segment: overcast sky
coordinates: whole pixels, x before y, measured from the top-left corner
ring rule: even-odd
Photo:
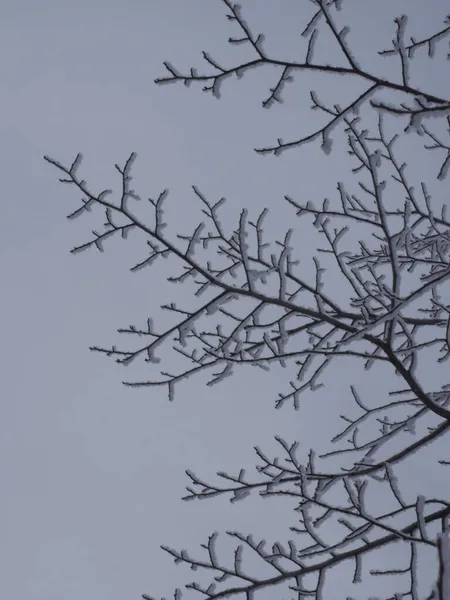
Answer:
[[[142,257],[143,245],[136,241],[111,241],[102,255],[94,250],[75,257],[68,250],[84,241],[102,221],[88,216],[70,223],[64,216],[76,208],[79,195],[57,183],[57,172],[42,160],[45,153],[68,165],[79,151],[85,154],[81,174],[97,192],[121,184],[113,167],[137,151],[134,188],[144,196],[156,196],[164,188],[170,188],[170,214],[180,226],[195,221],[193,183],[211,199],[227,196],[231,225],[245,205],[254,217],[265,205],[271,209],[270,231],[284,232],[293,212],[281,201],[285,193],[319,200],[334,190],[344,164],[338,155],[326,159],[316,145],[275,158],[257,156],[251,149],[311,129],[308,88],[336,90],[336,83],[301,80],[284,105],[265,112],[260,105],[276,75],[262,70],[224,85],[220,102],[197,87],[154,86],[153,79],[164,74],[164,59],[182,67],[201,64],[202,49],[230,64],[249,51],[227,46],[227,38],[234,33],[219,0],[1,0],[0,5],[1,134],[0,159],[2,201],[0,242],[2,363],[0,438],[0,597],[33,600],[130,600],[144,592],[168,596],[193,575],[159,551],[159,544],[196,549],[213,530],[235,529],[283,539],[294,517],[288,507],[257,499],[231,506],[226,498],[198,503],[181,503],[185,483],[184,470],[189,467],[202,476],[254,464],[253,445],[274,449],[273,434],[300,440],[305,451],[335,430],[327,421],[319,431],[301,426],[315,406],[326,407],[327,392],[319,394],[306,412],[273,411],[273,402],[282,382],[280,370],[246,384],[234,379],[208,389],[202,381],[189,381],[170,404],[164,391],[122,388],[124,369],[88,350],[88,346],[117,343],[116,328],[144,322],[164,302],[182,299],[183,289],[164,286],[164,266],[134,275],[127,270]],[[402,13],[406,4],[414,7],[411,30],[429,33],[440,25],[449,5],[445,1],[349,2],[354,25],[351,37],[363,60],[370,60],[381,29],[385,46],[395,31],[387,17]],[[248,22],[266,33],[266,47],[281,56],[301,57],[305,3],[297,0],[245,0],[243,4]],[[422,80],[443,94],[447,86],[420,60]],[[330,373],[334,397],[348,393],[348,381],[341,372]],[[336,103],[355,82],[338,85]],[[147,369],[142,363],[135,372],[145,379]],[[397,73],[391,62],[387,72]]]

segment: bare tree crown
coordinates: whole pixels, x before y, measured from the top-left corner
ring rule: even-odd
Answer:
[[[148,253],[131,271],[147,270],[162,258],[172,256],[180,266],[168,280],[193,285],[196,308],[188,310],[171,301],[161,307],[175,317],[174,325],[161,330],[150,317],[146,323],[118,329],[120,334],[137,342],[133,348],[95,346],[90,349],[114,358],[122,366],[142,358],[149,365],[149,379],[124,382],[128,386],[166,387],[170,400],[188,377],[207,372],[209,387],[247,366],[266,370],[278,362],[291,375],[275,401],[277,409],[290,402],[298,409],[302,394],[319,390],[329,365],[343,358],[362,363],[367,370],[395,374],[398,385],[387,398],[365,398],[353,384],[349,387],[357,412],[332,439],[336,449],[320,455],[312,448],[306,464],[298,459],[298,445],[276,437],[282,457],[271,457],[256,447],[259,462],[253,479],[243,469],[235,475],[219,471],[217,483],[208,483],[189,470],[186,500],[228,495],[233,503],[255,492],[265,496],[289,496],[298,500],[296,515],[302,525],[292,528],[293,539],[268,546],[248,533],[227,532],[237,545],[231,566],[216,553],[216,533],[203,546],[204,558],[194,558],[186,551],[163,547],[174,559],[206,574],[201,581],[185,584],[197,597],[212,600],[245,595],[247,599],[257,598],[258,591],[283,585],[297,598],[331,599],[326,580],[337,566],[352,561],[353,585],[367,579],[366,596],[370,595],[371,577],[385,577],[392,589],[387,599],[420,598],[420,557],[423,547],[434,553],[436,568],[427,599],[450,599],[450,498],[429,497],[425,490],[413,500],[404,497],[397,473],[404,462],[440,438],[450,439],[450,383],[429,390],[421,375],[424,363],[431,355],[438,373],[447,373],[450,350],[450,225],[445,202],[437,204],[422,173],[420,186],[413,186],[399,143],[407,134],[438,158],[434,179],[445,180],[450,164],[450,100],[415,86],[409,71],[417,53],[427,53],[431,62],[437,52],[449,52],[450,17],[433,33],[418,39],[408,35],[406,16],[395,18],[392,47],[379,49],[380,56],[397,56],[399,77],[393,80],[373,74],[360,64],[348,42],[348,28],[337,25],[346,17],[344,0],[310,0],[298,11],[306,16],[302,34],[307,42],[305,56],[289,62],[266,54],[263,37],[246,22],[244,9],[229,0],[221,0],[225,15],[234,28],[230,45],[248,44],[255,58],[228,67],[204,51],[204,67],[183,72],[166,62],[166,74],[155,83],[201,84],[203,90],[219,98],[221,86],[255,68],[276,67],[280,73],[262,104],[266,109],[280,102],[293,75],[317,71],[362,80],[366,89],[344,106],[325,103],[311,90],[312,109],[326,115],[326,123],[311,133],[292,132],[292,137],[257,149],[257,153],[278,155],[317,139],[326,154],[332,150],[332,135],[343,132],[353,164],[353,182],[338,182],[335,199],[313,202],[284,195],[298,221],[280,240],[268,239],[263,226],[271,214],[267,208],[252,216],[244,206],[234,230],[226,230],[221,219],[227,201],[212,202],[195,186],[191,191],[202,219],[190,236],[166,234],[164,207],[169,198],[166,189],[150,201],[154,220],[144,223],[132,209],[142,199],[131,187],[132,154],[123,166],[115,165],[121,181],[120,197],[113,201],[110,189],[97,193],[79,176],[81,154],[69,166],[45,157],[62,175],[60,180],[82,193],[81,204],[68,218],[79,217],[95,206],[103,208],[107,219],[102,230],[71,252],[103,247],[107,239],[139,231],[147,239]],[[295,232],[314,224],[323,241],[313,254],[315,277],[308,278],[295,250]],[[313,56],[323,30],[330,32],[346,67],[316,62]],[[399,564],[389,570],[364,568],[365,557],[393,544],[399,545]],[[258,555],[268,574],[257,579],[246,572],[243,551]],[[392,510],[375,513],[367,504],[373,492],[392,497]],[[179,354],[178,369],[160,363],[159,351],[169,345]],[[367,127],[359,110],[370,109],[377,119],[376,129]],[[327,264],[333,264],[331,275],[340,278],[340,292],[336,295]],[[327,468],[327,459],[342,459],[341,469]],[[353,243],[351,232],[362,231],[358,244]],[[330,528],[342,532],[337,540],[330,537]],[[448,456],[436,462],[448,466]]]

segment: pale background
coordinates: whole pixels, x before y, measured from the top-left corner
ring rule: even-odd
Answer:
[[[278,74],[262,69],[223,86],[221,102],[200,92],[200,87],[154,86],[153,79],[164,74],[163,59],[182,67],[201,64],[201,49],[230,64],[248,51],[228,47],[226,38],[238,32],[225,19],[220,0],[9,0],[0,0],[1,137],[0,150],[1,195],[0,244],[1,301],[0,530],[0,597],[33,600],[119,600],[139,598],[141,593],[164,595],[195,576],[159,551],[159,543],[195,550],[213,530],[237,529],[283,539],[288,526],[296,522],[288,504],[248,500],[231,508],[226,498],[197,503],[181,503],[187,467],[204,477],[221,469],[234,471],[254,463],[252,446],[273,449],[272,435],[280,433],[290,440],[300,439],[305,450],[335,430],[327,420],[318,431],[303,425],[317,406],[322,413],[333,395],[348,394],[348,382],[342,371],[329,374],[333,387],[305,403],[304,412],[273,411],[273,401],[283,382],[280,371],[245,385],[236,378],[209,390],[200,379],[179,389],[175,403],[168,403],[164,392],[124,389],[119,382],[129,373],[87,349],[90,344],[108,345],[119,341],[115,328],[144,322],[150,313],[157,317],[159,302],[182,299],[183,288],[164,287],[164,266],[132,276],[127,269],[142,257],[142,243],[111,241],[103,254],[92,251],[74,258],[69,249],[86,239],[104,221],[89,216],[69,224],[64,216],[76,207],[78,195],[56,182],[57,173],[41,159],[45,153],[68,164],[80,150],[86,158],[81,174],[97,192],[119,183],[112,165],[124,162],[132,150],[137,152],[135,189],[143,195],[155,196],[168,186],[180,226],[192,216],[195,204],[189,185],[196,184],[210,199],[228,197],[231,225],[243,205],[256,212],[266,206],[272,209],[272,231],[284,232],[289,211],[282,201],[284,193],[318,200],[333,192],[344,167],[338,154],[325,159],[316,144],[277,158],[256,156],[251,148],[271,143],[280,135],[288,139],[313,128],[308,91],[311,85],[320,91],[339,88],[335,100],[358,83],[305,78],[286,92],[286,104],[264,112],[259,105]],[[360,60],[370,60],[380,31],[384,31],[383,48],[395,32],[388,19],[411,7],[411,34],[436,31],[449,8],[446,1],[376,2],[347,2],[355,25],[349,38],[359,50]],[[304,3],[293,0],[246,0],[243,4],[247,21],[267,35],[266,47],[282,56],[301,57]],[[448,84],[419,57],[418,79],[438,93],[449,93]],[[397,64],[391,62],[383,68],[395,75]],[[145,379],[145,365],[135,371]],[[415,465],[425,477],[426,466]]]

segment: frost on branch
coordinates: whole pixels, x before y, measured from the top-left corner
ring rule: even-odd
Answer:
[[[436,57],[449,41],[449,19],[432,34],[410,35],[408,20],[400,14],[388,30],[393,43],[378,54],[396,59],[399,76],[391,80],[369,70],[366,60],[359,62],[345,18],[352,20],[343,0],[312,0],[300,30],[305,41],[305,55],[288,60],[267,54],[262,34],[253,32],[244,15],[247,9],[229,0],[221,0],[233,31],[230,46],[245,45],[253,56],[245,63],[220,60],[203,51],[204,69],[193,67],[185,72],[165,62],[167,74],[156,82],[201,83],[203,90],[219,98],[221,86],[257,67],[279,72],[262,105],[267,109],[281,104],[295,76],[314,72],[362,82],[363,90],[341,105],[310,90],[311,110],[325,119],[321,127],[298,133],[305,124],[302,114],[294,121],[291,141],[277,140],[257,152],[277,155],[315,140],[327,156],[337,135],[344,135],[352,165],[351,178],[337,182],[335,197],[322,200],[282,192],[295,220],[280,239],[270,239],[263,224],[278,217],[276,208],[255,214],[244,205],[231,230],[220,220],[227,207],[225,198],[213,203],[195,185],[192,189],[192,211],[198,210],[199,220],[190,235],[171,235],[163,208],[171,199],[165,190],[149,202],[153,217],[144,223],[132,210],[132,204],[143,200],[130,188],[133,153],[123,167],[117,165],[119,198],[114,202],[111,189],[96,194],[80,176],[81,154],[68,166],[47,157],[68,185],[82,195],[80,206],[68,217],[86,215],[95,205],[105,212],[105,223],[73,252],[94,248],[103,251],[114,238],[126,239],[130,232],[145,239],[146,253],[131,269],[147,276],[161,258],[170,258],[168,282],[185,286],[191,294],[189,308],[170,301],[145,324],[118,329],[125,346],[91,347],[124,366],[143,358],[149,377],[125,385],[166,388],[170,401],[186,379],[204,373],[210,387],[237,373],[250,381],[255,369],[269,370],[280,364],[287,376],[275,401],[276,408],[291,405],[298,410],[304,397],[324,387],[331,363],[347,366],[361,364],[367,372],[367,385],[356,385],[350,375],[348,390],[354,409],[341,411],[342,426],[330,441],[330,448],[311,450],[305,459],[297,442],[275,437],[280,453],[274,456],[255,446],[258,463],[253,471],[240,469],[238,475],[220,471],[215,482],[207,482],[190,470],[186,501],[225,495],[233,504],[254,494],[295,503],[291,539],[270,543],[249,532],[228,531],[225,536],[235,547],[229,558],[218,547],[221,538],[215,532],[201,548],[201,557],[164,546],[165,553],[199,573],[199,581],[184,586],[197,598],[256,597],[261,589],[277,594],[280,584],[289,596],[319,600],[331,597],[336,576],[348,582],[349,593],[370,596],[375,581],[383,580],[387,599],[422,599],[422,588],[428,586],[429,598],[444,600],[449,596],[448,583],[450,498],[421,488],[416,495],[402,486],[405,465],[416,475],[418,457],[426,456],[426,469],[448,469],[450,456],[437,456],[450,428],[449,358],[450,352],[450,225],[445,202],[440,202],[432,188],[446,177],[450,163],[450,100],[417,86],[412,67],[415,56]],[[433,173],[410,170],[402,143],[404,136],[439,162]],[[387,396],[366,393],[374,379],[393,376],[397,384]],[[436,563],[436,580],[422,582],[421,556],[431,551]],[[325,30],[335,46],[329,62],[316,61],[317,50]],[[315,233],[320,237],[309,255],[299,247],[299,237]],[[381,560],[395,550],[398,561],[385,567],[370,561],[374,556]],[[258,577],[246,567],[249,555],[261,565]],[[423,378],[432,360],[433,384]],[[174,350],[176,358],[167,360],[166,348]],[[313,427],[321,428],[320,415]],[[167,326],[162,314],[172,319]]]

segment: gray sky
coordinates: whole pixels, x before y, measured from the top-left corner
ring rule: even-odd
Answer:
[[[237,379],[209,389],[200,381],[188,382],[171,405],[163,391],[123,389],[124,369],[88,351],[88,345],[117,343],[115,328],[143,322],[163,302],[182,298],[183,289],[164,286],[164,269],[132,275],[128,270],[143,254],[140,240],[112,241],[103,255],[93,251],[74,257],[68,252],[103,221],[89,216],[68,224],[64,216],[76,207],[78,195],[56,182],[57,173],[41,159],[44,153],[68,164],[80,150],[85,157],[82,175],[97,191],[120,183],[112,166],[137,151],[134,188],[143,195],[156,196],[165,186],[171,189],[172,215],[181,227],[195,219],[192,183],[212,199],[227,196],[231,225],[244,205],[255,214],[267,205],[274,212],[269,232],[283,232],[291,212],[281,199],[285,193],[318,200],[332,192],[343,171],[342,159],[334,155],[325,161],[317,144],[278,158],[257,156],[251,149],[312,128],[307,89],[330,90],[330,83],[303,80],[293,85],[284,105],[265,112],[259,105],[277,74],[261,70],[223,86],[221,102],[193,87],[153,85],[154,78],[164,74],[163,59],[182,67],[201,64],[201,49],[230,63],[248,51],[227,46],[227,38],[234,34],[219,0],[80,0],[76,3],[63,0],[0,2],[0,65],[2,80],[0,167],[2,174],[2,210],[0,243],[2,363],[0,437],[1,597],[34,600],[119,600],[138,597],[144,592],[168,595],[192,575],[160,552],[159,544],[196,549],[213,530],[237,529],[277,538],[292,524],[293,513],[257,499],[231,506],[225,498],[199,503],[182,503],[186,467],[202,475],[254,465],[253,445],[274,448],[272,436],[279,433],[291,440],[299,438],[305,451],[335,429],[329,422],[318,432],[301,426],[317,407],[331,398],[324,391],[294,417],[290,407],[274,412],[272,403],[283,381],[280,370],[253,381],[250,394]],[[406,4],[414,7],[413,31],[433,31],[449,9],[446,1],[418,2],[350,2],[358,27],[351,32],[364,60],[369,60],[386,15],[401,14]],[[243,4],[249,23],[266,32],[268,48],[284,56],[301,52],[302,3],[294,0],[246,0]],[[332,393],[348,395],[348,382],[340,372],[331,373]],[[417,71],[436,92],[449,93],[431,69]],[[384,29],[388,44],[393,25]],[[145,379],[144,364],[136,371]],[[383,15],[379,5],[391,5]]]

